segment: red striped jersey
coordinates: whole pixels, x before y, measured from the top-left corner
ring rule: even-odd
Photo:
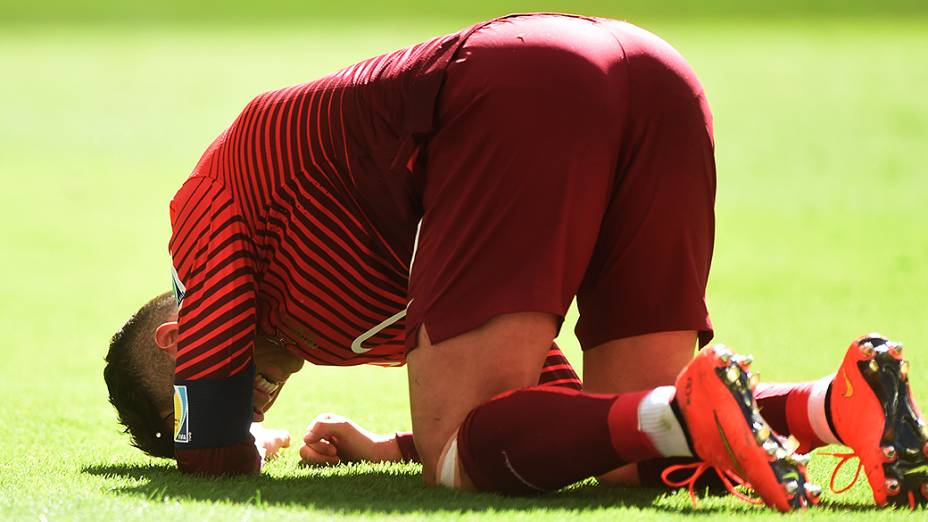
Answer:
[[[404,362],[404,323],[407,283],[420,209],[421,182],[412,169],[420,143],[431,129],[434,107],[446,66],[460,43],[475,28],[435,39],[359,63],[314,81],[269,92],[256,97],[211,145],[169,205],[173,234],[169,244],[175,270],[175,289],[181,300],[175,382],[175,439],[180,467],[204,472],[194,460],[179,455],[192,448],[214,448],[239,444],[248,439],[252,382],[245,376],[253,370],[252,355],[256,334],[285,345],[310,362],[323,365],[398,364]]]
[[[572,366],[566,357],[556,344],[552,344],[547,355],[540,374],[538,385],[543,386],[556,386],[569,388],[582,391],[582,382]]]

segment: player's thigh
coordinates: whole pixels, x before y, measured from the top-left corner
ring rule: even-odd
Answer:
[[[470,411],[502,392],[535,384],[556,332],[558,320],[554,315],[532,312],[499,315],[481,327],[433,345],[429,340],[426,326],[419,329],[417,348],[408,354],[408,370],[411,414],[416,446],[422,460],[424,477],[427,482],[434,483],[436,464],[443,446],[455,432]]]
[[[585,391],[593,393],[621,393],[648,389],[666,385],[672,385],[680,371],[693,357],[697,339],[697,331],[674,331],[653,333],[609,341],[583,352],[583,378]]]

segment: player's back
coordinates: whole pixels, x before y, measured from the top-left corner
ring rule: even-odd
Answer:
[[[180,287],[207,287],[220,294],[236,287],[233,280],[214,283],[192,281],[210,272],[201,263],[217,263],[208,256],[184,255],[184,250],[210,251],[209,245],[188,240],[221,210],[241,225],[208,232],[219,240],[228,235],[248,236],[244,244],[253,262],[255,314],[259,334],[286,345],[310,361],[321,365],[402,362],[407,283],[417,224],[421,214],[419,199],[421,184],[414,167],[420,140],[431,130],[435,102],[447,64],[463,35],[456,33],[370,59],[314,81],[267,92],[253,99],[228,129],[214,141],[172,203],[173,238],[170,244]],[[222,351],[214,343],[206,342],[191,352]],[[218,320],[219,315],[200,314],[196,321]],[[206,198],[215,201],[211,206],[197,204]],[[226,309],[216,304],[214,313]],[[181,324],[186,314],[182,306]]]

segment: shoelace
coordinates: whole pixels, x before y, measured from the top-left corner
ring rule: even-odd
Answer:
[[[716,473],[726,488],[732,495],[741,500],[753,504],[763,504],[763,499],[748,496],[736,490],[736,484],[750,488],[750,485],[731,471],[712,466],[706,462],[701,461],[685,464],[681,464],[669,466],[662,471],[661,476],[662,481],[668,486],[674,488],[687,487],[692,504],[695,508],[697,504],[697,497],[694,490],[696,483],[700,476],[710,469]],[[670,475],[677,470],[693,469],[693,471],[691,475],[683,480],[677,481],[670,480]]]
[[[841,453],[821,452],[817,454],[825,456],[831,456],[841,459],[834,469],[829,483],[829,487],[832,492],[836,494],[840,494],[849,490],[857,481],[864,466],[856,452]],[[835,482],[840,469],[849,461],[855,457],[858,458],[858,465],[853,478],[846,487],[839,489],[835,489]],[[907,495],[909,507],[914,510],[917,504],[914,493],[910,490]]]
[[[830,456],[841,459],[834,469],[829,483],[829,487],[832,492],[836,494],[840,494],[849,490],[856,483],[863,468],[863,464],[859,459],[858,455],[852,451],[853,452],[841,453],[837,452],[833,453],[827,452],[820,452],[819,455]],[[857,456],[858,458],[858,465],[853,478],[847,486],[840,489],[835,489],[835,482],[840,469],[849,461]]]

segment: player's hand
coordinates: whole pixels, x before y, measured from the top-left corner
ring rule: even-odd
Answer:
[[[402,455],[394,435],[375,434],[361,427],[346,417],[329,413],[317,416],[307,428],[303,445],[300,449],[300,455],[303,463],[313,465],[333,465],[345,461],[362,461],[377,462],[402,460]]]
[[[278,455],[281,448],[289,448],[291,441],[291,437],[289,432],[285,430],[265,428],[259,423],[252,423],[250,431],[255,440],[255,445],[263,461],[273,460]]]

